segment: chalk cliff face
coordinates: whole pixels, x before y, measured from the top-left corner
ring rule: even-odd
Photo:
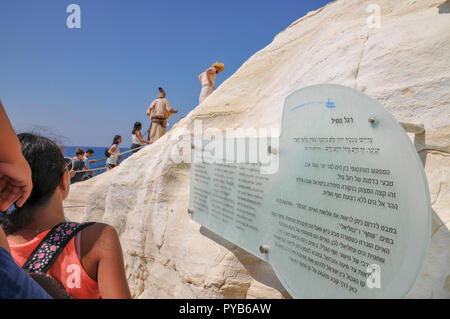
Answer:
[[[129,158],[119,167],[87,182],[74,185],[65,206],[81,205],[86,208],[66,208],[67,217],[77,221],[91,220],[109,223],[117,229],[123,246],[128,279],[135,298],[280,298],[289,296],[277,279],[270,266],[190,220],[187,213],[189,198],[190,164],[173,162],[170,151],[177,141],[176,136],[185,131],[193,133],[193,120],[202,119],[204,128],[280,128],[284,98],[297,89],[314,84],[335,83],[358,89],[377,100],[400,121],[423,123],[427,133],[418,136],[410,135],[424,164],[429,184],[433,213],[432,240],[423,273],[408,297],[416,298],[450,298],[450,193],[449,189],[450,145],[450,2],[442,0],[377,0],[381,15],[379,28],[369,28],[367,19],[376,11],[366,11],[373,1],[341,0],[332,3],[299,19],[278,35],[271,44],[255,54],[200,105],[179,122],[160,140]]]

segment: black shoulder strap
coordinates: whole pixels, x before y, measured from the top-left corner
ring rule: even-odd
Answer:
[[[87,227],[94,224],[93,222],[83,223],[63,222],[53,227],[29,257],[22,267],[26,272],[41,272],[46,273],[53,264],[69,242],[78,232]]]

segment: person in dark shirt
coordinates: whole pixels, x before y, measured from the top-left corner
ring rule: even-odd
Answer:
[[[51,299],[51,297],[21,268],[17,265],[7,249],[9,249],[4,232],[0,226],[0,299]]]
[[[87,169],[84,160],[85,151],[81,148],[77,148],[76,152],[76,156],[74,160],[73,166],[73,170],[76,171],[83,171],[81,170],[87,171]],[[71,184],[82,181],[86,173],[87,172],[78,172],[74,174],[74,175],[71,179]]]

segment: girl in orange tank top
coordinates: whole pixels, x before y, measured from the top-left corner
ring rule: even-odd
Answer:
[[[121,246],[117,233],[111,226],[99,223],[80,225],[66,221],[62,202],[67,198],[70,188],[70,178],[72,174],[73,163],[71,159],[65,159],[57,145],[48,139],[34,134],[23,133],[18,135],[21,146],[22,152],[32,171],[33,189],[31,194],[23,206],[15,209],[8,213],[2,225],[11,248],[11,253],[16,263],[27,271],[32,272],[44,272],[60,282],[68,293],[74,298],[115,298],[131,298],[126,276]]]
[[[76,237],[72,238],[47,272],[51,276],[59,281],[73,298],[78,299],[99,299],[100,295],[98,283],[91,278],[85,271],[81,263],[81,257],[77,248],[76,242],[78,241],[78,247],[80,247],[79,241],[81,233],[77,233]],[[27,259],[32,254],[39,244],[50,231],[50,229],[40,233],[27,243],[19,244],[9,241],[9,245],[11,250],[11,255],[19,266],[23,266]],[[49,247],[49,249],[54,249],[54,247]]]

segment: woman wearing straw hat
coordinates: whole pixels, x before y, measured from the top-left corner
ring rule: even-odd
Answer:
[[[216,74],[220,73],[220,72],[224,71],[224,64],[219,62],[215,62],[211,67],[206,70],[201,74],[200,74],[198,78],[202,85],[202,89],[199,98],[199,103],[202,103],[204,99],[211,94],[214,90],[214,86],[216,78]]]

